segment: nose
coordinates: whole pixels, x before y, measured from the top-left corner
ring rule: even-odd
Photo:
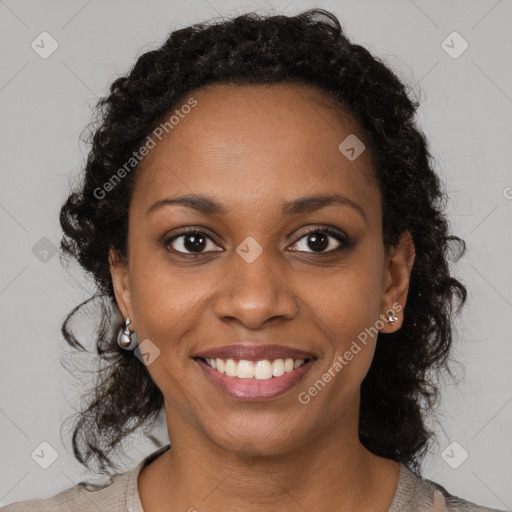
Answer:
[[[266,322],[278,318],[290,320],[296,317],[298,312],[298,302],[290,284],[286,282],[286,275],[272,259],[266,250],[255,260],[249,263],[234,252],[231,269],[222,281],[215,298],[214,311],[217,317],[222,320],[231,319],[236,319],[248,329],[258,329]]]

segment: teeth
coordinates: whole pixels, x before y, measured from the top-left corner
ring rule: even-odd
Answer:
[[[225,374],[231,377],[235,377],[237,374],[237,369],[238,365],[236,361],[232,359],[227,359],[225,367]]]
[[[272,372],[273,368],[271,363],[267,360],[262,360],[257,362],[254,366],[254,378],[261,380],[266,380],[272,378]]]
[[[273,369],[272,373],[274,377],[278,377],[283,375],[285,372],[285,367],[283,359],[278,359],[273,362]]]
[[[254,372],[255,366],[253,362],[251,361],[244,360],[240,360],[238,363],[237,371],[236,375],[240,378],[253,378],[254,376]]]
[[[212,368],[231,377],[236,377],[246,379],[268,380],[274,377],[279,377],[300,367],[305,363],[305,359],[299,359],[295,360],[291,358],[285,359],[277,359],[272,362],[268,359],[260,360],[255,362],[247,360],[239,360],[229,359],[225,360],[217,358],[206,358],[207,364]]]

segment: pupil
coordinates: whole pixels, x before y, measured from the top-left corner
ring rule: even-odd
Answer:
[[[187,250],[191,250],[191,251],[204,249],[205,243],[205,237],[199,234],[189,234],[185,237],[185,241],[184,244]],[[188,242],[191,241],[191,243]]]
[[[322,234],[312,233],[308,238],[308,244],[310,248],[314,250],[316,249],[320,250],[324,250],[328,245],[328,240],[326,235]]]

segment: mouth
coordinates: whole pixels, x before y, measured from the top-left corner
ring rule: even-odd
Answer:
[[[237,359],[229,358],[227,359],[198,357],[198,359],[211,368],[221,374],[242,379],[248,379],[267,380],[280,377],[286,373],[289,373],[316,358],[298,359],[288,358],[284,359],[280,358],[272,360],[268,359],[263,359],[254,361],[245,359]]]
[[[287,358],[250,360],[246,359],[192,357],[209,382],[229,396],[237,400],[258,401],[273,399],[285,393],[295,387],[298,383],[316,362],[317,358],[313,357],[302,359]]]
[[[291,359],[296,360],[313,358],[317,355],[298,348],[289,347],[284,345],[270,344],[261,345],[248,342],[241,342],[236,344],[220,346],[203,351],[199,353],[195,353],[191,357],[196,358],[213,359],[215,360],[220,359],[226,361],[230,359],[237,360],[244,360],[256,362],[263,360],[267,360],[274,361],[280,359],[286,360]]]

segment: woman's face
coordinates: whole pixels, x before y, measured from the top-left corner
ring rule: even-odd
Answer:
[[[372,180],[368,149],[357,155],[362,134],[341,111],[330,106],[324,93],[312,87],[282,84],[267,86],[217,85],[192,93],[198,105],[180,111],[179,121],[161,138],[139,166],[129,212],[128,267],[110,259],[117,300],[124,317],[129,316],[140,343],[149,339],[148,371],[164,395],[169,432],[183,426],[212,440],[218,446],[235,451],[250,444],[260,453],[277,454],[319,438],[320,432],[357,436],[360,385],[370,367],[376,343],[375,329],[361,344],[361,334],[375,325],[395,302],[405,305],[413,249],[410,243],[387,256],[382,241],[381,192]],[[265,379],[252,379],[245,391],[228,384],[229,393],[211,381],[212,371],[224,382],[241,378],[222,376],[194,357],[216,347],[243,343],[259,346],[271,343],[301,350],[315,357],[292,387],[280,392]],[[159,200],[203,195],[220,207],[199,209],[176,202],[154,206]],[[285,206],[312,196],[336,196],[341,202],[312,201],[284,211]],[[399,328],[403,315],[397,312],[399,322],[378,324],[377,330],[388,333]],[[184,228],[200,232],[194,236],[181,233]],[[317,382],[317,393],[308,392]],[[353,341],[361,347],[355,354]],[[344,356],[352,348],[353,358]],[[269,353],[270,364],[276,354]],[[262,393],[254,395],[256,385]],[[346,148],[355,145],[355,153]]]

